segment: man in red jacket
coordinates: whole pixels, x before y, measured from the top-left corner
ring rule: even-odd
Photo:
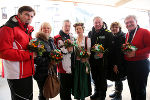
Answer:
[[[32,21],[32,20],[35,15],[35,11],[29,6],[21,6],[18,11],[18,15],[15,15],[11,17],[10,18],[0,29],[0,58],[4,59],[3,60],[4,73],[4,77],[6,77],[11,91],[11,96],[12,100],[32,100],[33,96],[33,91],[32,76],[34,73],[34,68],[33,53],[29,52],[29,50],[27,50],[27,46],[30,40],[32,39],[31,34],[33,31],[33,27],[29,25]]]
[[[146,100],[146,92],[147,80],[149,72],[149,61],[148,61],[150,50],[150,31],[147,30],[139,27],[139,24],[138,26],[136,16],[132,15],[130,15],[126,17],[124,21],[126,25],[127,30],[128,28],[128,33],[126,35],[126,42],[130,43],[137,48],[137,50],[133,50],[130,52],[126,52],[125,55],[126,65],[127,71],[127,75],[128,83],[130,90],[132,100]]]

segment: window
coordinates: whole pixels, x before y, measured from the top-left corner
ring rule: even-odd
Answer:
[[[34,9],[37,14],[40,12],[40,5],[34,5]]]
[[[18,7],[14,7],[15,15],[17,15],[18,11]]]
[[[6,7],[2,7],[4,8],[1,8],[2,12],[2,19],[7,19],[7,11],[6,13],[7,8]]]

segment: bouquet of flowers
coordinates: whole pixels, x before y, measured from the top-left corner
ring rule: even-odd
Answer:
[[[97,53],[104,53],[105,51],[103,46],[101,45],[103,44],[95,44],[91,49],[91,51],[93,51]]]
[[[88,58],[89,56],[89,52],[88,54],[87,50],[83,49],[80,49],[80,53],[79,57],[82,58]]]
[[[64,41],[64,44],[65,48],[74,46],[74,45],[70,39],[68,39]]]
[[[78,58],[78,60],[83,59],[85,59],[89,57],[90,55],[84,47],[78,47],[78,45],[76,45],[75,48],[75,54]]]
[[[83,62],[86,67],[86,73],[89,74],[90,70],[90,66],[88,60],[86,59],[88,59],[90,55],[84,47],[79,48],[79,47],[75,50],[78,50],[76,53],[79,58],[80,61],[81,59],[82,64]]]
[[[56,64],[60,62],[61,60],[62,62],[63,57],[62,52],[61,54],[60,50],[56,49],[52,51],[51,51],[49,56],[50,56],[51,61],[54,61]]]
[[[34,52],[38,53],[37,54],[37,55],[42,56],[42,55],[44,51],[45,53],[44,44],[43,42],[36,39],[32,39],[32,41],[31,39],[27,47],[29,51]]]
[[[124,43],[126,44],[123,44],[121,48],[124,53],[134,51],[138,50],[137,49],[137,48],[129,43]]]
[[[103,46],[101,45],[103,44],[95,44],[91,49],[91,51],[95,52],[94,58],[97,59],[101,58],[97,55],[99,55],[99,53],[104,53],[109,50],[106,49],[106,51]]]

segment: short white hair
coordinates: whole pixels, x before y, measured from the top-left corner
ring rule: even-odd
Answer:
[[[103,19],[101,17],[97,16],[96,15],[93,19],[93,23],[94,21],[94,20],[98,18],[99,19],[103,22]]]
[[[124,23],[126,19],[132,18],[136,21],[137,21],[137,17],[134,15],[129,15],[125,18]]]
[[[71,21],[68,19],[63,21],[63,26],[65,22],[69,22],[71,25]]]

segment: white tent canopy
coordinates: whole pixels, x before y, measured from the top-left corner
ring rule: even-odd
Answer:
[[[125,32],[127,31],[124,24],[124,19],[127,15],[132,14],[137,16],[139,25],[145,28],[150,29],[150,11],[150,0],[0,0],[0,26],[6,22],[11,15],[17,14],[17,11],[20,6],[27,5],[32,6],[36,11],[36,15],[34,19],[33,20],[32,24],[35,28],[35,33],[37,32],[41,23],[45,21],[49,22],[52,26],[52,36],[57,35],[62,26],[62,21],[65,19],[70,19],[72,23],[79,22],[84,22],[85,26],[85,35],[90,30],[93,25],[92,20],[94,16],[99,16],[103,18],[103,19],[107,24],[109,29],[110,24],[115,21],[117,21],[121,23],[123,31]],[[72,33],[74,33],[74,29],[72,27]]]
[[[85,4],[101,5],[106,6],[117,7],[121,7],[133,9],[144,10],[148,10],[146,11],[150,10],[150,5],[149,7],[150,3],[150,0],[48,0],[51,1],[55,1],[68,2],[72,2],[76,4],[82,3]]]

